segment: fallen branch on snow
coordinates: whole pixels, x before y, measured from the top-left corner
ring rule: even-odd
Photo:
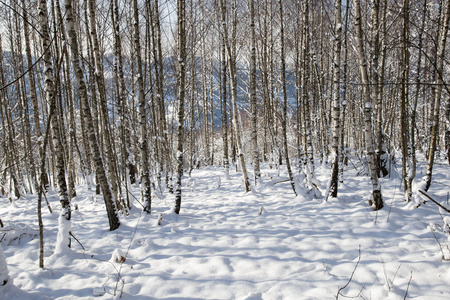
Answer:
[[[449,214],[450,212],[450,210],[446,208],[442,205],[433,199],[433,198],[423,191],[419,189],[418,191],[429,199],[441,208],[448,212]]]

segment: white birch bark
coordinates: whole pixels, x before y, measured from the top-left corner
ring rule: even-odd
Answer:
[[[151,212],[151,188],[148,157],[148,144],[146,118],[146,102],[145,98],[141,51],[139,24],[139,12],[137,0],[133,0],[134,33],[134,47],[137,66],[138,99],[139,113],[140,137],[141,169],[141,176],[142,180],[141,189],[143,194],[144,206],[144,211],[150,214]]]
[[[334,20],[335,24],[334,35],[334,47],[333,70],[333,91],[334,91],[332,103],[332,154],[331,175],[329,187],[329,193],[325,196],[337,197],[338,193],[339,173],[339,164],[340,160],[339,156],[341,156],[339,144],[341,122],[340,121],[340,105],[341,107],[340,98],[340,68],[341,60],[342,16],[341,18],[342,10],[342,0],[335,0],[335,13]]]
[[[226,8],[224,0],[220,0],[220,9],[224,41],[226,51],[228,67],[229,76],[231,81],[231,87],[233,122],[234,131],[236,138],[236,142],[238,150],[238,156],[242,171],[243,175],[243,180],[246,193],[250,191],[250,184],[248,179],[248,175],[245,161],[243,145],[242,144],[242,133],[239,124],[238,112],[237,105],[237,86],[235,52],[236,51],[232,51],[232,46],[230,45],[230,41],[228,37],[228,31],[226,19]],[[232,30],[235,32],[235,29]]]
[[[372,183],[372,199],[368,202],[371,206],[373,205],[374,210],[380,210],[383,206],[383,202],[381,192],[381,188],[379,184],[374,150],[374,144],[372,122],[372,103],[369,78],[368,76],[367,63],[364,50],[362,26],[361,23],[361,11],[360,0],[354,0],[354,23],[356,34],[357,53],[359,62],[359,67],[363,89],[364,105],[364,116],[366,149],[368,160],[370,178]]]
[[[252,152],[252,156],[254,171],[254,175],[255,185],[257,185],[261,178],[259,150],[258,145],[257,122],[257,117],[256,84],[256,43],[255,20],[255,5],[254,0],[249,0],[250,20],[251,39],[250,54],[250,96],[251,118],[251,132]]]
[[[282,129],[284,152],[286,166],[291,186],[295,195],[297,196],[296,186],[293,175],[290,162],[289,153],[288,139],[287,134],[287,98],[286,75],[285,47],[284,27],[284,23],[283,18],[284,18],[283,9],[283,4],[282,0],[279,0],[280,18],[280,38],[281,46],[280,44],[281,60],[281,80],[283,96],[283,104],[282,125]]]
[[[72,0],[64,0],[66,12],[65,17],[66,29],[68,34],[71,53],[71,57],[78,88],[78,92],[84,115],[85,123],[86,121],[85,128],[88,132],[89,141],[95,166],[96,173],[103,195],[111,231],[117,229],[120,225],[120,223],[114,200],[106,174],[102,159],[93,121],[87,93],[87,89],[84,77],[84,73],[81,67],[78,40],[75,29],[72,7]]]
[[[444,63],[446,51],[446,47],[447,37],[449,29],[450,17],[450,1],[446,1],[446,5],[444,9],[444,20],[439,41],[438,48],[436,68],[437,77],[436,82],[437,84],[435,94],[433,114],[431,134],[431,139],[428,153],[428,157],[426,173],[423,179],[425,192],[426,190],[427,192],[431,184],[432,175],[433,169],[436,149],[439,132],[439,128],[441,108],[441,104],[442,86],[444,83],[443,77]]]
[[[186,61],[186,38],[185,19],[186,15],[185,8],[185,0],[177,0],[178,31],[177,37],[178,57],[178,80],[177,103],[178,108],[177,117],[178,121],[177,128],[177,142],[176,165],[175,199],[175,206],[174,210],[176,214],[180,214],[182,195],[182,190],[181,190],[183,170],[183,149],[184,127],[184,113],[185,91],[185,81],[186,71],[185,67]]]

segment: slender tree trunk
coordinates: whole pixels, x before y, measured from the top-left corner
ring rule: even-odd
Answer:
[[[416,128],[417,124],[416,122],[417,110],[419,95],[421,89],[422,63],[422,56],[423,38],[422,38],[425,28],[428,5],[428,1],[424,0],[423,4],[422,17],[418,37],[418,54],[416,72],[416,87],[411,113],[411,126],[410,130],[411,144],[411,169],[409,179],[410,182],[409,185],[412,186],[412,182],[416,175]]]
[[[145,98],[143,74],[141,53],[141,49],[139,27],[139,12],[137,0],[133,0],[134,26],[134,47],[137,66],[138,99],[140,127],[140,139],[141,161],[141,174],[142,182],[141,186],[144,202],[144,211],[150,214],[151,212],[151,188],[148,157],[148,142],[146,120],[146,102]]]
[[[189,170],[188,174],[190,177],[192,171],[195,167],[197,159],[198,159],[197,146],[194,140],[197,133],[196,116],[196,101],[197,97],[196,92],[196,81],[197,73],[195,59],[196,50],[190,50],[190,58],[187,58],[187,65],[190,61],[190,70],[188,73],[189,75],[187,79],[188,80],[187,93],[187,97],[188,121],[188,146],[187,148],[188,152]],[[194,10],[193,8],[189,10],[189,16],[187,17],[190,21],[190,27],[187,31],[190,33],[190,37],[187,41],[186,49],[195,49],[195,41],[194,37],[196,36],[196,15],[194,15]],[[193,7],[193,0],[189,1],[191,7]]]
[[[96,173],[98,181],[101,186],[102,191],[110,226],[110,231],[117,229],[120,225],[114,200],[106,174],[104,167],[96,134],[88,98],[86,85],[82,68],[81,69],[78,40],[74,26],[74,20],[72,8],[72,0],[65,0],[66,17],[65,18],[71,52],[72,63],[78,87],[78,91],[86,123],[85,128],[88,132],[89,140],[95,165]]]
[[[302,110],[301,85],[301,56],[302,40],[303,36],[301,30],[296,32],[295,39],[295,62],[294,66],[296,90],[296,138],[297,158],[301,161],[303,154],[302,133],[301,129],[302,119]],[[301,27],[302,21],[301,4],[297,2],[296,10],[297,18],[297,22]],[[299,168],[296,169],[300,170]]]
[[[370,92],[370,84],[368,74],[366,57],[365,56],[363,41],[363,35],[361,23],[361,11],[360,0],[354,0],[354,23],[356,34],[356,40],[360,71],[363,88],[364,106],[365,139],[369,168],[370,176],[372,184],[372,200],[369,201],[369,204],[374,207],[375,210],[380,210],[383,206],[383,202],[381,192],[381,188],[378,181],[378,175],[376,169],[376,165],[374,149],[373,134],[372,122],[371,118],[372,112],[372,102]]]
[[[7,92],[8,91],[6,86],[2,91],[2,101],[0,105],[3,105],[2,121],[4,141],[4,153],[5,153],[3,181],[6,183],[7,179],[7,173],[9,173],[9,188],[6,190],[11,203],[12,201],[12,193],[18,200],[21,196],[20,188],[23,187],[20,174],[23,173],[20,171],[21,165],[17,156],[18,152],[17,146],[15,142],[17,128],[14,125],[14,116],[15,110],[10,108],[15,107],[15,96]],[[16,57],[15,48],[15,42],[11,36],[10,43],[12,58],[12,64],[11,68],[15,69],[16,64],[15,61]],[[4,87],[6,81],[4,76],[5,69],[2,63],[4,56],[0,53],[1,64],[0,77]],[[19,81],[13,81],[10,85],[17,83]],[[17,91],[20,88],[14,87]]]
[[[41,136],[40,135],[40,129],[41,128],[36,128],[36,123],[38,127],[40,126],[39,120],[38,107],[37,103],[38,101],[37,97],[34,71],[33,69],[28,72],[28,80],[30,92],[30,97],[35,111],[33,111],[35,133],[37,137]],[[26,55],[27,63],[27,68],[31,68],[33,64],[32,56],[31,51],[31,45],[29,29],[27,8],[25,0],[22,0],[23,18],[23,24],[25,44]],[[30,161],[31,173],[33,183],[36,193],[38,188],[38,181],[36,175],[35,165],[33,161]],[[25,100],[24,106],[27,120],[29,117],[28,108],[27,110],[28,104]],[[41,143],[38,137],[38,143],[40,157],[42,155],[40,147],[40,143]],[[29,137],[31,134],[31,129],[29,125],[27,130]],[[33,152],[32,150],[29,157],[33,158]],[[29,141],[31,147],[31,137]]]
[[[184,112],[185,90],[185,79],[186,71],[185,67],[186,61],[186,32],[185,25],[186,19],[185,4],[185,0],[177,0],[178,31],[177,37],[178,55],[178,85],[177,98],[178,114],[177,137],[177,148],[176,159],[177,161],[175,189],[175,208],[174,210],[176,214],[180,214],[182,196],[182,192],[181,188],[183,171],[183,148],[184,126]]]
[[[309,62],[310,56],[309,29],[310,24],[309,19],[309,5],[308,1],[303,1],[303,46],[301,78],[302,98],[303,110],[304,144],[306,156],[306,171],[307,177],[313,176],[314,172],[314,162],[313,149],[312,138],[311,115],[310,110],[309,87],[308,89],[309,81]]]
[[[158,42],[157,39],[159,29],[159,6],[156,0],[152,7],[151,1],[148,1],[145,6],[146,32],[146,36],[145,40],[148,45],[144,46],[150,48],[150,43],[152,51],[154,62],[147,65],[149,90],[146,94],[150,94],[151,117],[154,122],[152,122],[150,130],[155,137],[157,137],[152,144],[150,152],[153,151],[153,154],[155,166],[156,184],[162,193],[161,176],[164,170],[167,159],[166,160],[165,139],[166,135],[162,132],[162,128],[166,128],[165,121],[160,118],[160,101],[164,101],[162,87],[159,64]],[[150,51],[145,52],[150,58]],[[155,76],[151,76],[153,72]]]
[[[229,179],[229,170],[228,137],[228,131],[227,96],[227,70],[225,42],[222,38],[221,45],[221,118],[223,149],[223,164],[225,176],[226,179]]]
[[[17,106],[19,114],[20,129],[20,133],[23,137],[23,150],[26,154],[22,160],[24,165],[23,170],[26,171],[24,175],[26,182],[24,182],[24,188],[27,193],[30,192],[32,193],[35,181],[35,177],[34,154],[32,150],[31,133],[28,104],[28,98],[26,88],[25,78],[21,78],[23,79],[17,81]],[[17,59],[18,61],[18,72],[24,72],[24,66],[23,55],[18,55]],[[22,53],[22,43],[18,41],[18,53]],[[16,23],[19,25],[19,22]]]
[[[161,154],[160,168],[159,173],[165,168],[166,185],[169,185],[168,175],[171,168],[171,160],[169,152],[169,140],[167,128],[166,114],[164,92],[164,65],[162,49],[161,24],[161,16],[159,10],[159,0],[154,0],[153,30],[152,39],[155,63],[156,94],[156,101],[158,124],[158,135],[162,137],[159,150]],[[162,177],[158,173],[159,178]]]
[[[83,37],[83,33],[85,34],[86,52],[86,60],[83,56],[83,51],[80,51],[79,56],[81,66],[83,69],[87,69],[88,87],[90,95],[97,95],[95,62],[94,49],[92,38],[90,38],[90,29],[88,9],[88,2],[91,0],[83,0],[84,14],[85,22],[85,31],[81,32],[81,28],[76,30],[80,31],[80,37]],[[89,101],[90,105],[92,119],[100,153],[104,156],[104,143],[102,131],[101,112],[99,109],[99,102],[97,97],[92,97]],[[96,193],[99,194],[101,190],[98,177],[96,174]],[[80,40],[80,49],[83,49],[83,40]],[[80,100],[80,106],[84,105]]]
[[[209,106],[210,110],[210,116],[211,120],[210,124],[211,140],[211,152],[210,150],[211,156],[211,165],[214,165],[215,153],[215,148],[216,150],[215,143],[215,131],[216,133],[214,118],[215,114],[214,113],[215,107],[214,103],[215,103],[214,95],[215,89],[214,90],[215,81],[213,80],[215,72],[215,67],[214,69],[215,63],[211,56],[210,63],[210,76],[209,80],[210,88],[209,90],[210,94],[210,102]],[[219,79],[220,81],[220,76]]]
[[[100,118],[99,122],[103,124],[104,144],[106,152],[105,160],[106,160],[108,168],[108,175],[110,182],[111,189],[114,201],[120,206],[119,209],[125,209],[126,206],[123,201],[120,189],[120,185],[117,176],[117,170],[114,152],[113,151],[113,141],[111,135],[107,105],[106,100],[106,96],[105,81],[103,73],[103,60],[100,54],[100,48],[97,34],[96,9],[96,0],[89,0],[88,4],[89,8],[90,34],[93,45],[93,50],[95,66],[95,77],[97,85],[97,93],[100,110]]]
[[[211,165],[212,163],[210,159],[211,158],[210,149],[210,136],[209,131],[210,127],[209,108],[209,98],[207,78],[208,70],[208,65],[207,61],[209,58],[206,54],[206,35],[202,33],[207,32],[206,23],[207,19],[203,1],[200,5],[201,18],[200,23],[201,41],[201,67],[202,89],[202,107],[203,121],[204,149],[204,159],[206,165]]]
[[[3,193],[6,193],[11,201],[12,197],[12,189],[14,188],[15,195],[18,199],[20,196],[20,192],[17,185],[11,186],[12,182],[16,182],[15,175],[15,165],[16,165],[13,154],[15,152],[13,146],[12,138],[13,134],[12,132],[13,128],[11,123],[10,110],[7,105],[8,101],[8,96],[7,89],[5,86],[6,82],[5,77],[5,70],[3,62],[2,37],[0,34],[0,84],[3,88],[0,92],[0,115],[2,122],[2,142],[3,150],[5,154],[3,165],[3,171],[1,175],[1,185]],[[9,188],[4,188],[8,186],[7,185],[7,174],[9,170],[10,177],[9,175],[10,181]]]
[[[438,26],[429,27],[430,35],[434,39],[434,43],[431,44],[429,64],[428,69],[429,76],[428,82],[438,83],[438,70],[437,72],[438,58],[439,46],[441,35],[442,29],[443,15],[443,11],[444,1],[433,2],[433,10],[426,14],[435,18],[434,23],[440,25]],[[433,137],[432,134],[433,130],[434,108],[435,101],[436,97],[437,88],[434,84],[429,87],[430,96],[428,104],[425,109],[426,113],[424,113],[427,126],[426,137],[426,146],[427,151],[425,155],[429,160],[429,156]],[[426,180],[422,180],[422,181],[426,183]]]
[[[10,108],[11,126],[15,127],[12,131],[19,135],[24,137],[23,144],[24,151],[26,151],[28,142],[24,130],[26,126],[23,117],[23,103],[25,95],[24,88],[24,78],[19,77],[23,71],[23,64],[21,26],[19,16],[18,14],[13,14],[12,24],[8,27],[18,33],[15,38],[14,35],[10,35],[10,40],[12,59],[13,77],[20,79],[14,81],[14,89],[11,95],[12,104],[16,106],[16,110]],[[15,157],[16,157],[17,169],[16,177],[18,181],[18,186],[22,189],[25,194],[28,193],[28,189],[25,180],[24,176],[26,176],[30,173],[28,169],[29,161],[28,155],[23,159],[19,158],[19,152],[13,152]],[[14,142],[11,146],[12,149],[16,148],[16,151],[20,151],[22,149],[22,145],[16,143],[16,134],[12,135]],[[18,6],[17,2],[13,2],[13,10],[18,12]],[[20,126],[14,126],[16,123]]]
[[[297,196],[297,192],[295,187],[295,183],[291,167],[289,155],[289,150],[287,132],[287,97],[286,76],[285,47],[284,26],[284,22],[283,5],[283,1],[279,0],[280,20],[280,35],[281,43],[280,47],[281,57],[281,80],[283,96],[283,104],[282,125],[282,129],[284,150],[286,166],[291,186],[295,195]]]
[[[62,55],[65,60],[65,74],[64,72],[65,79],[67,95],[69,99],[69,106],[70,124],[69,133],[71,137],[71,143],[77,148],[83,167],[87,172],[86,176],[88,189],[90,189],[92,173],[90,149],[88,140],[84,126],[85,125],[84,118],[83,109],[81,108],[82,104],[80,102],[80,110],[79,108],[81,123],[81,128],[83,148],[85,149],[85,155],[83,159],[78,143],[76,139],[77,135],[77,130],[74,111],[74,99],[71,82],[72,84],[70,73],[70,55],[66,45],[67,39],[63,17],[61,11],[60,1],[52,0],[53,14],[54,14],[55,32],[61,32],[61,41],[63,44],[62,51]],[[69,197],[74,197],[76,193],[74,187],[70,193],[70,186],[69,189]]]
[[[385,133],[383,129],[383,100],[385,71],[386,59],[387,44],[386,40],[387,36],[386,31],[386,23],[387,5],[386,1],[383,1],[383,7],[382,18],[380,22],[381,24],[382,41],[381,44],[381,53],[380,62],[377,62],[376,68],[375,72],[377,73],[376,77],[377,81],[375,87],[376,85],[377,92],[376,96],[377,106],[376,110],[377,112],[376,128],[377,134],[377,149],[376,151],[378,163],[378,175],[384,177],[388,175],[389,173],[388,165],[389,161],[389,155],[388,157],[385,141]],[[380,29],[376,28],[377,36]]]
[[[425,177],[423,179],[425,186],[424,188],[426,192],[431,185],[432,173],[434,164],[435,154],[437,146],[437,142],[439,133],[439,126],[441,107],[441,102],[442,86],[444,83],[444,63],[446,51],[446,47],[447,37],[449,29],[450,17],[450,1],[447,1],[445,8],[444,21],[442,25],[442,28],[438,45],[438,49],[436,67],[437,78],[436,81],[437,84],[435,93],[433,115],[431,133],[431,140],[428,153],[428,159],[426,173]]]
[[[38,4],[39,26],[40,28],[43,53],[44,71],[45,97],[48,104],[50,113],[48,126],[52,126],[52,137],[55,147],[57,174],[60,201],[62,208],[60,215],[60,223],[65,222],[66,224],[60,227],[57,239],[56,250],[60,247],[70,246],[70,239],[69,235],[71,223],[71,211],[65,176],[64,151],[62,143],[60,139],[60,129],[57,117],[56,96],[54,81],[52,58],[50,50],[51,45],[50,41],[47,5],[46,0],[40,0]],[[42,181],[45,168],[44,165],[45,159],[44,154],[41,158],[41,183],[38,192],[39,193],[38,214],[40,231],[43,227],[42,224],[40,208],[40,201],[43,190]],[[43,256],[40,260],[40,267],[43,267]],[[41,153],[45,153],[45,148],[43,148]],[[48,130],[47,128],[46,140],[48,136]],[[46,141],[44,141],[44,146],[46,145]],[[67,239],[65,241],[60,239]],[[43,241],[41,241],[42,245],[43,247]]]
[[[61,134],[56,112],[56,99],[54,83],[53,67],[50,46],[51,46],[49,33],[48,22],[47,4],[45,0],[39,0],[39,22],[41,34],[42,46],[43,51],[44,73],[45,95],[47,103],[50,105],[49,111],[55,112],[55,117],[52,118],[51,126],[52,128],[52,137],[55,148],[56,160],[57,175],[59,190],[59,196],[62,208],[61,215],[65,217],[68,222],[71,218],[71,212],[69,199],[67,191],[67,186],[65,176],[64,153],[63,145],[60,138]]]
[[[380,91],[379,86],[381,83],[379,74],[380,44],[380,0],[373,0],[371,6],[372,4],[371,19],[371,35],[370,48],[371,54],[369,60],[370,66],[369,70],[370,72],[369,74],[371,82],[373,82],[374,86],[372,89],[374,103],[380,99],[379,95]],[[377,174],[380,174],[381,156],[377,147],[376,154]],[[376,129],[377,137],[379,143],[383,137],[382,132]],[[379,130],[379,127],[375,128]]]
[[[46,152],[45,149],[47,148],[49,137],[51,120],[54,114],[54,111],[50,111],[47,121],[47,124],[42,144],[43,150],[43,155],[41,158],[39,171],[40,173],[38,194],[37,209],[38,220],[39,232],[39,268],[44,268],[44,230],[42,214],[42,196],[45,191],[47,182],[47,177],[45,171]],[[39,11],[41,11],[41,2],[46,2],[45,1],[40,1],[39,6]],[[39,14],[40,19],[42,14]]]
[[[221,16],[224,41],[227,55],[229,76],[231,81],[231,88],[233,121],[233,125],[236,137],[236,144],[237,144],[239,160],[243,174],[243,179],[246,193],[250,191],[250,184],[248,178],[247,170],[245,162],[244,153],[244,149],[242,144],[241,131],[239,124],[239,119],[237,105],[237,86],[235,52],[230,44],[230,41],[228,37],[228,31],[226,19],[226,8],[224,0],[220,0],[220,8]],[[235,32],[235,29],[232,30]]]
[[[403,15],[402,38],[402,50],[401,73],[401,98],[400,117],[401,127],[400,125],[401,137],[402,163],[402,175],[405,201],[410,202],[412,195],[412,180],[410,177],[411,158],[410,147],[410,131],[409,127],[410,125],[408,120],[409,116],[408,112],[409,102],[409,86],[408,82],[409,76],[409,13],[409,0],[403,0]],[[410,124],[413,126],[416,124]]]
[[[268,66],[269,64],[269,56],[268,43],[262,43],[261,48],[260,68],[261,68],[260,72],[262,77],[263,116],[264,129],[263,144],[263,160],[268,161],[269,163],[269,167],[272,168],[272,143],[270,143],[271,130],[270,115],[271,110],[270,103],[269,78]],[[269,27],[268,20],[269,18],[267,9],[268,5],[267,0],[264,0],[263,10],[265,8],[265,12],[263,15],[263,21],[261,25],[262,29],[262,33],[261,34],[264,39],[270,38],[268,27]]]
[[[258,143],[257,122],[257,114],[256,91],[256,43],[255,20],[255,15],[254,0],[249,0],[251,38],[250,61],[250,97],[251,117],[251,121],[252,129],[251,136],[253,152],[253,159],[255,185],[257,185],[261,178],[260,163]]]
[[[341,183],[343,182],[344,166],[347,160],[345,146],[346,146],[345,139],[345,119],[347,111],[346,110],[348,105],[347,100],[347,84],[348,54],[348,41],[347,34],[348,32],[350,4],[351,3],[347,2],[345,14],[345,27],[343,39],[344,39],[343,54],[344,57],[342,63],[342,75],[340,75],[341,79],[344,84],[342,88],[342,99],[341,103],[342,105],[342,109],[340,109],[340,123],[341,121],[340,130],[340,135],[339,139],[340,141],[340,145],[339,166],[339,182]]]
[[[130,155],[132,150],[127,147],[131,144],[131,133],[128,118],[129,119],[126,92],[127,92],[125,83],[122,47],[122,41],[120,33],[120,21],[118,1],[114,0],[111,3],[111,19],[113,24],[115,60],[115,69],[118,79],[118,106],[119,128],[120,139],[122,144],[122,160],[125,184],[128,190],[128,177],[131,184],[135,184],[135,164],[134,160]],[[129,209],[131,206],[129,199],[128,191],[127,192],[127,205]]]
[[[65,141],[66,149],[66,166],[68,177],[68,190],[69,200],[76,196],[75,181],[74,173],[76,172],[75,165],[75,150],[79,153],[80,161],[81,162],[83,175],[86,173],[86,167],[84,161],[77,144],[77,128],[76,126],[74,101],[72,91],[72,83],[69,64],[70,60],[66,44],[67,39],[65,35],[63,23],[61,22],[57,27],[58,20],[62,20],[62,17],[57,16],[56,10],[60,11],[59,5],[55,6],[55,1],[52,0],[52,17],[54,20],[54,27],[55,37],[60,29],[61,35],[61,51],[56,51],[57,58],[56,59],[61,61],[56,72],[63,74],[60,80],[56,76],[56,82],[60,86],[56,85],[57,91],[61,90],[58,97],[60,100],[60,118],[64,119],[65,114],[62,101],[64,96],[66,102],[64,106],[68,108],[68,133],[67,135],[68,141]],[[90,186],[90,180],[87,178],[88,189]]]
[[[341,107],[340,98],[340,79],[341,51],[342,21],[342,0],[335,0],[335,15],[334,19],[335,23],[334,42],[333,83],[334,85],[333,89],[332,118],[333,123],[332,134],[332,155],[331,174],[329,192],[330,197],[337,197],[338,192],[339,174],[339,163],[340,159],[339,156],[342,155],[339,150],[340,126],[341,125],[340,118],[340,105]]]

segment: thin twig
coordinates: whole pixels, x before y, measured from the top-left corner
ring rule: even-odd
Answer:
[[[450,185],[436,180],[432,182],[436,183],[434,184],[438,184],[450,187]]]
[[[376,223],[376,219],[372,216],[370,211],[369,210],[367,206],[368,206],[365,200],[364,202],[364,206],[369,216],[373,221],[375,223]]]
[[[397,190],[401,187],[402,182],[400,180],[400,185],[397,189],[397,186],[394,190],[394,193],[391,201],[391,205],[389,206],[389,210],[387,218],[387,224],[389,221],[391,212],[394,199],[395,199]]]
[[[273,185],[281,183],[288,182],[291,180],[289,179],[285,179],[287,180],[281,180],[274,183]]]
[[[404,299],[405,300],[408,294],[409,289],[412,278],[412,276],[413,272],[411,271],[410,279],[409,280],[405,294]]]
[[[441,244],[436,235],[433,229],[431,228],[430,228],[433,235],[440,248],[441,254],[442,252],[442,259],[445,261],[449,261],[450,259],[450,258],[446,258]]]
[[[69,231],[70,236],[71,236],[77,241],[84,251],[86,251],[86,250],[80,241],[75,237],[71,231]]]
[[[126,260],[120,260],[120,266],[119,270],[115,269],[118,273],[118,279],[117,277],[116,285],[114,291],[114,296],[116,296],[117,288],[118,288],[119,280],[123,281],[122,282],[122,287],[120,297],[121,297],[123,293],[123,289],[125,284],[125,282],[121,275],[121,270],[125,261]],[[142,210],[141,209],[140,214],[136,226],[135,226],[133,234],[128,246],[128,248],[125,255],[125,259],[127,257],[131,247],[131,245],[135,238],[137,231],[137,229],[140,223],[142,214]]]
[[[354,274],[355,273],[358,266],[360,262],[361,258],[361,246],[359,246],[359,251],[358,260],[354,268],[348,281],[343,287],[339,288],[338,292],[336,296],[336,300],[339,298],[339,295],[345,296],[341,294],[342,289],[343,290],[349,285],[353,278]]]
[[[392,281],[392,285],[396,277],[398,272],[400,269],[402,265],[400,264],[397,269],[394,275]]]
[[[382,260],[382,264],[383,270],[385,277],[386,283],[388,287],[389,292],[391,292],[391,283],[390,285],[388,277],[387,275],[385,263],[383,259]]]

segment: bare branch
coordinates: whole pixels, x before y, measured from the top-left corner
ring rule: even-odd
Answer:
[[[449,214],[450,212],[450,210],[446,208],[442,205],[436,201],[430,196],[428,194],[421,190],[418,190],[418,191],[429,199],[441,208],[448,212]]]
[[[360,262],[361,258],[361,246],[359,246],[359,251],[358,260],[355,266],[347,283],[342,287],[338,289],[338,294],[337,292],[336,299],[340,298],[339,297],[339,295],[346,297],[342,293],[341,295],[341,291],[343,291],[349,285],[353,278],[354,274],[355,273],[358,266]]]

